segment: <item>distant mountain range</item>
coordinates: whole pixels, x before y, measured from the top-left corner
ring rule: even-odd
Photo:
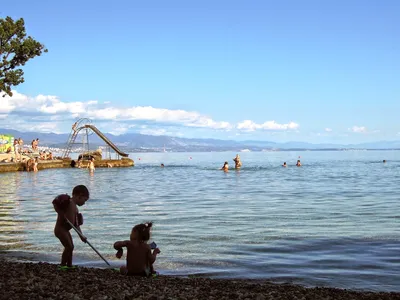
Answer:
[[[108,133],[103,134],[124,152],[159,152],[163,151],[174,152],[187,152],[232,151],[241,151],[245,150],[256,151],[273,151],[304,150],[328,150],[361,149],[373,150],[386,149],[400,149],[400,141],[384,141],[356,144],[342,145],[344,144],[317,144],[302,142],[293,142],[279,143],[268,141],[254,141],[250,140],[246,141],[221,140],[217,139],[194,139],[165,136],[160,136],[146,135],[135,133],[130,133],[119,135],[115,135]],[[45,146],[59,148],[64,148],[70,134],[41,133],[33,132],[22,132],[14,130],[0,128],[0,134],[10,134],[17,138],[21,137],[25,144],[29,144],[33,139],[40,138],[40,146]],[[93,133],[89,138],[91,148],[95,149],[100,146],[105,145],[105,142]]]

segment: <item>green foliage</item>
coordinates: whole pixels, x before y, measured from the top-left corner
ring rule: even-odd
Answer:
[[[17,67],[23,66],[30,59],[40,55],[44,52],[48,51],[43,44],[39,43],[31,37],[26,35],[24,19],[21,19],[14,21],[11,17],[7,17],[4,19],[0,19],[0,92],[5,92],[4,96],[7,95],[12,96],[11,87],[24,82],[23,74],[24,74],[23,70]]]

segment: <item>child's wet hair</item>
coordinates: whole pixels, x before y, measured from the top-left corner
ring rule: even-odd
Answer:
[[[152,226],[152,222],[149,222],[140,224],[134,226],[132,230],[131,237],[135,233],[137,234],[137,238],[138,240],[146,242],[147,241],[150,239],[150,230]]]
[[[77,185],[79,186],[75,186],[72,192],[72,195],[81,196],[87,196],[89,199],[89,191],[85,185]]]

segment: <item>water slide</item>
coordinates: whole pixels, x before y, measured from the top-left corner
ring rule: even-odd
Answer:
[[[113,143],[101,132],[94,126],[92,125],[84,125],[83,128],[88,128],[92,130],[107,144],[117,153],[121,156],[123,157],[127,157],[130,155],[123,152]]]

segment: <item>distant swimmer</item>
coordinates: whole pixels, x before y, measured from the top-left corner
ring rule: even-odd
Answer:
[[[82,168],[82,157],[78,157],[78,159],[76,165],[78,168]]]
[[[287,165],[285,161],[282,166],[283,167],[287,167]]]
[[[386,163],[386,160],[383,160],[383,163]]]
[[[34,161],[33,170],[34,172],[38,172],[38,157],[36,157]]]
[[[164,168],[164,164],[163,163],[159,166],[162,168]]]
[[[237,169],[241,168],[242,165],[239,154],[237,154],[235,158],[233,160],[235,163],[235,169]]]
[[[221,170],[225,170],[223,171],[227,172],[229,168],[228,162],[226,161],[221,169]]]
[[[87,166],[87,169],[88,167],[90,172],[94,172],[95,168],[94,162],[94,158],[93,156]]]
[[[300,160],[297,160],[296,166],[300,167],[301,166],[303,165],[301,163]]]

